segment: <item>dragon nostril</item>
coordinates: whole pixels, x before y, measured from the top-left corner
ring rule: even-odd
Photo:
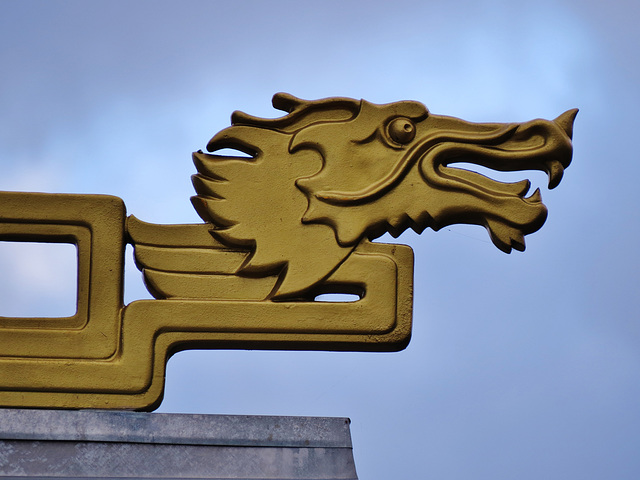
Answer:
[[[395,119],[388,124],[388,134],[394,142],[401,144],[406,144],[412,141],[415,137],[416,132],[414,124],[407,118],[401,117]]]

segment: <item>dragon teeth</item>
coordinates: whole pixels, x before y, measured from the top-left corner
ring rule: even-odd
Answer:
[[[539,188],[537,188],[530,197],[527,197],[526,200],[532,203],[538,203],[542,202],[542,200],[541,193]]]

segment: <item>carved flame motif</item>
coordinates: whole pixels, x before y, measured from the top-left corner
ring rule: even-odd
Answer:
[[[252,253],[237,272],[242,275],[280,274],[280,282],[271,294],[276,298],[299,295],[331,274],[363,239],[374,239],[387,232],[396,237],[409,227],[420,234],[427,226],[437,230],[455,223],[485,225],[495,246],[506,252],[525,249],[524,236],[541,228],[548,214],[538,189],[527,197],[531,182],[503,183],[454,166],[463,161],[499,171],[538,170],[548,172],[550,189],[558,185],[572,157],[571,130],[577,110],[570,110],[553,121],[537,120],[519,124],[474,123],[430,113],[422,103],[406,101],[382,105],[345,98],[305,101],[280,92],[273,97],[273,106],[288,113],[284,117],[266,120],[235,111],[231,126],[213,137],[206,148],[213,154],[198,152],[192,155],[199,173],[192,178],[198,195],[191,200],[202,218],[216,226],[212,236],[229,246],[252,249]],[[216,155],[216,151],[231,148],[242,152],[249,157]]]

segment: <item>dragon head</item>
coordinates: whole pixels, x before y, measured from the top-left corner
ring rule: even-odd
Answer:
[[[282,93],[274,95],[273,106],[288,113],[283,118],[261,119],[236,111],[232,116],[232,126],[213,136],[207,147],[210,152],[230,148],[246,153],[245,158],[195,153],[194,158],[199,174],[193,177],[198,196],[193,198],[194,206],[203,219],[217,225],[212,234],[230,245],[252,248],[253,253],[240,270],[247,275],[281,271],[281,281],[274,295],[293,296],[327,277],[363,239],[373,239],[389,231],[395,238],[409,227],[419,233],[429,226],[435,230],[454,223],[478,224],[486,227],[494,244],[503,251],[524,250],[524,236],[541,228],[548,214],[538,189],[527,197],[531,182],[502,183],[471,171],[453,166],[457,163],[471,163],[499,171],[540,170],[548,173],[550,189],[557,186],[572,157],[572,126],[577,110],[569,110],[553,121],[539,119],[520,124],[472,123],[446,116],[432,115],[422,103],[405,101],[383,105],[343,98],[306,101]]]

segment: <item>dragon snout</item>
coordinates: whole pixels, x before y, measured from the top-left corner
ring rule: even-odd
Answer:
[[[579,110],[575,108],[566,111],[555,119],[552,121],[556,124],[565,132],[570,139],[572,139],[573,133],[573,125],[577,114]]]
[[[563,176],[564,172],[571,162],[573,149],[572,144],[573,129],[574,121],[578,112],[578,108],[574,108],[563,113],[551,122],[559,130],[563,133],[556,136],[555,141],[551,140],[549,149],[552,160],[545,162],[549,176],[549,188],[552,189],[558,185]],[[553,137],[553,133],[549,136]]]
[[[542,120],[535,120],[520,125],[512,138],[503,145],[506,150],[515,152],[513,170],[541,170],[547,172],[549,179],[548,186],[551,190],[558,185],[563,177],[564,171],[570,164],[572,159],[572,145],[573,125],[578,109],[572,109],[565,112],[552,121]]]
[[[555,188],[560,182],[572,158],[572,143],[573,123],[578,110],[571,109],[552,120],[538,119],[522,123],[498,124],[476,124],[445,118],[439,121],[447,128],[437,137],[441,142],[429,144],[419,162],[421,175],[427,184],[442,193],[442,205],[431,208],[430,214],[438,228],[453,223],[473,223],[483,225],[488,229],[495,245],[505,252],[524,249],[524,235],[531,233],[541,227],[546,217],[546,209],[542,203],[539,189],[527,198],[531,183],[527,180],[513,183],[504,183],[465,168],[456,168],[456,164],[473,164],[500,172],[510,172],[532,170],[545,171],[548,175],[549,189]]]
[[[572,108],[553,120],[538,119],[522,123],[500,124],[472,124],[464,121],[447,119],[446,130],[440,135],[434,138],[440,141],[429,145],[422,159],[421,168],[426,180],[431,184],[443,185],[459,181],[465,184],[484,184],[483,188],[488,188],[499,194],[502,189],[501,182],[488,182],[478,177],[475,182],[469,182],[469,173],[451,167],[458,163],[467,163],[476,164],[497,171],[508,172],[530,170],[538,170],[546,172],[549,178],[548,188],[553,189],[560,183],[564,172],[571,162],[573,123],[578,110]]]

